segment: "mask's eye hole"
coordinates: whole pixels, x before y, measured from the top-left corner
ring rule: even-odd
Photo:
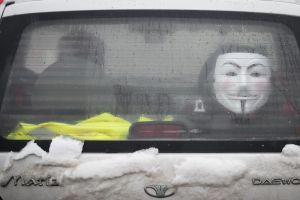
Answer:
[[[229,76],[237,76],[237,73],[235,72],[228,72],[224,75]]]
[[[252,72],[250,75],[253,77],[260,77],[261,75],[261,73],[257,72]]]

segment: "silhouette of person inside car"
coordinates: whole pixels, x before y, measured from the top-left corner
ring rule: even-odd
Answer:
[[[107,102],[112,102],[113,90],[112,85],[105,79],[104,70],[104,42],[96,36],[81,30],[68,33],[60,38],[58,44],[58,57],[57,61],[45,69],[39,76],[35,84],[33,98],[33,107],[40,112],[42,112],[52,120],[51,117],[56,120],[62,115],[77,116],[79,120],[84,116],[91,116],[103,112],[107,112],[113,110],[109,107]],[[109,103],[109,105],[114,105],[113,103]]]

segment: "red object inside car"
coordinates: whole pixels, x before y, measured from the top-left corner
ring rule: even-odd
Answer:
[[[131,129],[131,136],[134,138],[176,138],[181,136],[187,132],[186,128],[182,125],[181,124],[163,123],[157,123],[153,122],[155,123],[136,123]]]

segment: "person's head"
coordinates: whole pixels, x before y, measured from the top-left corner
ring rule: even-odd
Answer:
[[[226,51],[219,51],[218,55],[214,55],[214,61],[209,64],[214,66],[208,66],[211,70],[209,74],[211,77],[211,92],[216,99],[216,101],[229,111],[238,114],[248,114],[259,110],[268,100],[271,90],[271,86],[272,68],[270,59],[266,56],[266,54],[249,47],[232,48]]]
[[[60,38],[58,46],[60,59],[70,59],[70,57],[75,57],[80,59],[85,60],[102,65],[103,65],[104,61],[104,45],[103,41],[99,38],[92,34],[84,31],[79,30],[77,31],[73,30]]]

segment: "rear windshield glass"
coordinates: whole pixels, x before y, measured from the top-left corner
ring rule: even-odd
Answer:
[[[299,106],[299,57],[299,49],[294,35],[290,29],[282,24],[260,21],[184,18],[98,18],[89,18],[36,21],[25,28],[20,37],[16,49],[5,66],[9,71],[8,75],[1,77],[6,83],[0,111],[1,136],[11,140],[50,139],[60,134],[83,140],[185,139],[202,140],[210,139],[261,138],[296,138],[300,136]]]

